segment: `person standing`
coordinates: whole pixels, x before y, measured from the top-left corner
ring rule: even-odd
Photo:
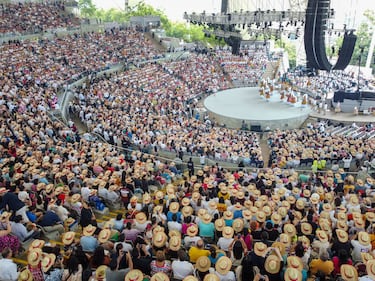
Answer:
[[[187,165],[188,170],[189,174],[189,178],[190,177],[194,174],[194,164],[191,157],[190,157],[188,162]]]

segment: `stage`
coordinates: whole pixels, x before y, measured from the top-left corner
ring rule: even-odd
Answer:
[[[258,87],[245,87],[243,88],[235,88],[218,92],[211,95],[204,100],[204,105],[210,117],[218,123],[224,125],[229,128],[240,128],[244,125],[249,129],[259,131],[263,131],[267,129],[273,130],[278,128],[283,129],[290,129],[299,128],[308,117],[311,111],[309,106],[301,104],[301,99],[294,104],[290,104],[286,102],[286,97],[282,102],[279,91],[273,91],[268,101],[264,96],[260,96]]]

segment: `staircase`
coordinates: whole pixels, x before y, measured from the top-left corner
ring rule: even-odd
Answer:
[[[279,61],[271,61],[267,63],[266,69],[264,73],[263,74],[262,79],[266,79],[268,78],[272,80],[273,79],[275,79],[277,74],[279,65]]]

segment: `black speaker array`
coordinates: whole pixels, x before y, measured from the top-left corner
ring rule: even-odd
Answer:
[[[307,67],[317,69],[329,71],[333,69],[345,69],[349,63],[353,52],[357,37],[352,33],[345,32],[343,43],[337,62],[334,66],[329,62],[326,54],[325,35],[327,28],[327,22],[331,13],[330,4],[330,0],[309,0],[306,11],[304,43],[305,47],[307,63]]]

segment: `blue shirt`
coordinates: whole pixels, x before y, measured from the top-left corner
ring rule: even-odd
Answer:
[[[40,222],[39,221],[39,225],[43,226],[43,227],[47,226],[51,226],[56,225],[56,223],[60,222],[60,219],[57,215],[57,214],[52,211],[47,211],[43,216]]]
[[[0,204],[0,209],[4,209],[7,205],[11,211],[15,212],[25,206],[25,204],[20,200],[19,199],[17,195],[12,192],[6,192],[2,197],[2,201]]]
[[[203,237],[207,237],[214,238],[215,230],[214,222],[213,224],[212,222],[207,224],[202,222],[199,222],[199,236]]]
[[[99,244],[97,239],[95,237],[91,236],[82,236],[80,240],[80,243],[84,252],[94,252],[96,248],[97,248]]]

